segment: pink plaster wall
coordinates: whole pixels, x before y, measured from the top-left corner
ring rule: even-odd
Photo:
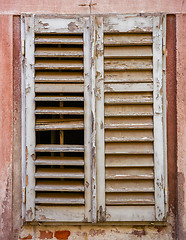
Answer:
[[[13,47],[12,40],[12,16],[8,15],[4,16],[0,15],[0,70],[0,240],[7,240],[11,239],[12,217],[12,139],[13,135],[12,126],[12,116],[13,112],[12,103],[12,85],[13,87],[12,70],[13,53],[12,51]]]
[[[178,177],[177,175],[178,181],[178,205],[179,227],[179,234],[180,239],[186,239],[186,15],[179,14],[177,17],[177,161]]]
[[[156,12],[177,13],[182,13],[186,12],[186,1],[182,0],[137,0],[80,0],[28,0],[0,0],[0,13],[8,13],[19,14],[23,12],[42,13],[58,13],[62,14],[67,13],[72,13],[72,14],[76,13],[80,14],[81,13],[121,13],[138,13],[145,12],[152,13]]]

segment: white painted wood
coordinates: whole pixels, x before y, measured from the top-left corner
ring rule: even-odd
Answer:
[[[155,221],[155,211],[154,206],[107,206],[106,211],[106,220],[109,221]]]
[[[47,36],[47,35],[44,36],[40,35],[36,35],[35,40],[35,44],[61,44],[68,45],[72,44],[81,45],[83,44],[83,40],[80,34],[80,37],[79,35],[75,36],[71,36],[67,35],[68,36],[62,35],[64,36],[55,35],[51,35]]]
[[[81,17],[72,17],[68,19],[67,17],[63,18],[62,17],[58,18],[56,17],[50,18],[48,17],[44,18],[36,17],[35,20],[35,32],[38,33],[83,33],[84,24],[83,22],[83,18]]]
[[[153,17],[153,70],[154,92],[154,153],[155,175],[155,215],[157,221],[162,221],[165,215],[164,210],[164,144],[163,121],[163,110],[162,105],[163,107],[162,89],[163,85],[162,84],[162,16]]]
[[[97,172],[97,202],[98,222],[102,222],[105,221],[105,155],[104,151],[105,147],[104,138],[104,63],[103,40],[103,17],[96,17],[95,22],[96,34],[97,32],[96,41],[96,54],[95,58],[96,64],[96,150]]]
[[[85,218],[87,222],[91,222],[92,218],[92,195],[91,188],[92,190],[91,183],[92,181],[91,170],[92,161],[91,140],[92,115],[91,110],[91,52],[90,47],[91,49],[90,30],[91,32],[90,25],[90,21],[89,17],[86,17],[84,21],[85,21],[83,40],[84,42],[84,50],[83,48],[84,54],[84,171],[85,177],[84,181],[85,187]]]
[[[153,84],[151,83],[124,83],[120,84],[116,83],[111,83],[113,84],[106,83],[104,86],[104,91],[107,92],[140,92],[153,91]]]
[[[132,33],[140,32],[138,33],[145,32],[152,32],[152,16],[141,16],[138,14],[132,14],[128,15],[124,15],[110,16],[105,16],[104,19],[104,32],[127,32],[134,32]]]
[[[95,65],[96,45],[96,41],[95,16],[90,16],[90,22],[91,26],[90,37],[91,47],[90,45],[91,55],[91,74],[90,93],[91,101],[90,99],[91,105],[91,125],[92,123],[91,130],[91,175],[92,179],[91,183],[92,203],[92,223],[96,223],[97,221],[97,179],[96,174],[97,169],[96,152],[96,133],[95,126],[96,128],[95,117],[95,91],[95,76],[96,72]]]
[[[35,157],[35,117],[34,112],[35,108],[34,99],[35,95],[34,90],[34,14],[29,17],[25,17],[25,28],[26,32],[25,37],[25,81],[26,111],[26,221],[30,221],[34,220],[35,216],[35,190],[34,188],[35,184],[35,180],[34,176],[35,172],[35,167],[34,163]]]
[[[38,144],[37,146],[36,144],[35,151],[38,152],[84,152],[84,146],[82,145],[65,145],[55,144],[57,145],[51,144]]]
[[[86,220],[84,217],[84,206],[63,206],[65,207],[59,206],[36,206],[36,221],[43,222],[57,222],[55,221],[61,222],[59,221],[68,222],[86,222]]]
[[[84,91],[84,87],[83,84],[79,84],[65,83],[56,84],[42,83],[36,83],[35,86],[35,92],[46,93],[67,93],[71,92],[76,93],[82,93]]]

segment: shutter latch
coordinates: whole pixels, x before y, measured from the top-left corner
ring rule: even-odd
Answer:
[[[26,202],[26,187],[23,187],[23,193],[22,191],[23,200],[23,204],[27,203]]]
[[[164,55],[166,51],[166,40],[164,36],[162,42],[163,40],[163,45],[162,43],[163,46],[163,50],[162,48],[163,54]]]
[[[165,186],[164,191],[165,203],[166,205],[167,203],[167,188]]]
[[[22,55],[25,56],[25,39],[22,39]]]

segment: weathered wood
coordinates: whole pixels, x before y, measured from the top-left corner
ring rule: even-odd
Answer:
[[[152,60],[150,59],[121,59],[123,58],[113,59],[108,58],[103,62],[105,62],[104,67],[105,71],[117,71],[134,70],[152,70],[153,66],[152,65]]]
[[[154,206],[107,206],[107,211],[106,220],[109,221],[135,221],[155,221],[155,210]]]
[[[72,181],[54,181],[38,180],[36,185],[35,188],[36,191],[43,191],[41,192],[50,191],[55,191],[72,192],[83,192],[84,190],[84,188],[83,181],[79,182],[81,181],[70,182]]]
[[[37,107],[35,111],[35,114],[57,114],[74,115],[83,115],[84,111],[83,108],[79,107],[66,107],[62,108],[58,107]]]
[[[107,83],[103,86],[105,87],[104,90],[106,92],[142,92],[153,91],[153,84],[151,83],[121,83],[123,84],[112,83],[112,84]]]
[[[60,209],[59,206],[38,206],[40,205],[36,206],[36,221],[43,222],[53,222],[57,221],[70,222],[86,222],[85,218],[84,217],[84,206],[78,205],[80,206],[60,206]]]
[[[120,47],[122,46],[106,47],[105,45],[104,50],[104,58],[135,58],[151,58],[152,56],[152,47],[150,46],[128,46]]]
[[[50,156],[52,157],[46,156],[47,157],[43,156],[38,156],[40,157],[37,157],[35,161],[35,165],[61,165],[65,166],[63,165],[76,166],[82,166],[84,165],[84,161],[83,157],[58,157]]]
[[[107,193],[106,196],[106,205],[115,205],[113,206],[120,205],[154,205],[154,194],[152,193]]]
[[[121,155],[106,155],[106,159],[105,166],[108,167],[153,167],[154,165],[153,158],[153,154],[149,155],[151,154],[146,155],[138,154],[134,155],[125,154]]]
[[[26,110],[23,109],[23,111],[26,111],[26,152],[25,151],[26,156],[23,157],[26,163],[26,197],[27,195],[26,202],[26,216],[25,216],[27,221],[32,221],[35,216],[35,188],[34,190],[35,181],[34,177],[35,171],[34,159],[35,151],[35,120],[34,109],[35,111],[34,99],[35,95],[34,90],[34,17],[33,15],[29,17],[25,17],[25,30],[24,28],[25,34],[25,59],[26,63],[24,66],[25,73],[24,80],[26,84],[24,89],[26,98]]]
[[[79,205],[77,204],[83,205],[85,201],[83,195],[82,195],[75,193],[62,194],[58,193],[52,193],[52,195],[49,193],[38,193],[35,200],[36,204],[38,203],[43,204],[50,204],[54,205],[59,204],[72,205]]]
[[[65,35],[67,34],[61,35],[50,35],[46,34],[40,35],[37,34],[35,38],[35,44],[56,44],[71,45],[69,44],[81,45],[83,44],[83,40],[82,35]]]
[[[61,83],[59,84],[55,84],[43,83],[45,84],[40,83],[36,83],[35,86],[35,92],[38,93],[38,92],[41,93],[72,93],[72,92],[77,93],[82,93],[83,91],[83,84],[74,84],[68,83],[70,84],[64,83],[66,84]]]
[[[59,178],[76,179],[83,179],[84,177],[84,173],[83,169],[68,169],[50,168],[37,168],[35,175],[35,178]]]
[[[53,122],[49,123],[38,123],[36,122],[35,130],[37,131],[41,131],[56,130],[72,130],[83,129],[84,127],[83,121],[73,121],[69,120],[67,123],[67,121],[63,122],[51,123]]]
[[[53,101],[51,102],[56,101],[83,101],[84,99],[84,97],[74,96],[50,96],[52,95],[48,96],[42,96],[44,95],[36,97],[35,96],[35,101],[50,101],[48,102]]]
[[[120,180],[116,179],[118,180],[106,180],[106,192],[114,192],[112,193],[119,192],[130,192],[128,193],[137,192],[143,193],[148,192],[154,192],[154,185],[153,180]]]
[[[152,16],[149,16],[143,17],[136,14],[132,14],[134,15],[125,15],[109,16],[105,16],[104,19],[104,32],[110,32],[108,33],[114,32],[118,32],[116,33],[123,32],[141,33],[144,32],[152,32],[153,28],[152,27]]]
[[[79,17],[74,17],[67,19],[67,17],[65,18],[59,18],[53,17],[55,18],[44,18],[36,17],[35,22],[35,33],[75,33],[83,33],[84,23],[84,19]]]
[[[117,179],[149,179],[153,179],[154,177],[154,175],[153,168],[106,168],[106,179],[116,180]]]
[[[154,91],[154,128],[154,152],[155,160],[154,158],[155,170],[155,201],[156,221],[162,221],[165,215],[164,208],[164,151],[164,144],[163,121],[163,111],[162,88],[163,87],[162,80],[162,16],[158,16],[153,18],[153,54],[154,52],[153,59],[153,69]]]
[[[55,144],[57,145],[51,144],[38,144],[37,146],[36,144],[35,151],[38,152],[84,152],[84,146],[82,145],[63,145]]]
[[[66,83],[71,82],[83,82],[84,80],[83,76],[81,71],[75,72],[70,71],[66,72],[47,72],[37,71],[35,75],[35,82],[65,82]]]
[[[54,59],[48,60],[38,60],[36,59],[35,65],[35,69],[38,70],[83,70],[83,64],[82,60],[52,60]]]
[[[143,34],[135,33],[115,33],[110,34],[108,33],[104,35],[104,45],[107,46],[117,46],[134,45],[152,45],[152,34],[150,33],[141,33]]]
[[[72,58],[82,58],[83,56],[83,52],[81,48],[56,48],[46,47],[48,48],[40,47],[36,47],[35,52],[35,57],[48,57],[46,58],[55,57]]]

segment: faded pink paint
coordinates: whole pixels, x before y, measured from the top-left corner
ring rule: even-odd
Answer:
[[[0,167],[1,171],[0,176],[0,235],[0,240],[11,239],[12,215],[12,140],[13,136],[12,125],[12,117],[13,111],[12,106],[13,94],[12,90],[13,84],[12,74],[13,74],[12,64],[13,60],[13,53],[12,22],[12,16],[8,15],[0,15],[0,34],[1,32],[0,41],[0,57],[1,61],[0,66]]]
[[[178,177],[177,175],[178,181],[178,204],[179,226],[179,239],[186,239],[186,26],[186,15],[179,14],[181,15],[177,15],[177,159]]]
[[[23,12],[34,13],[58,13],[62,14],[67,13],[73,14],[75,13],[79,14],[86,13],[90,13],[90,9],[89,4],[92,3],[93,5],[91,8],[91,13],[139,13],[143,12],[148,13],[146,12],[152,13],[156,12],[177,13],[182,13],[186,12],[186,2],[183,0],[137,0],[139,1],[133,0],[67,0],[35,0],[1,0],[0,7],[0,13],[8,13],[19,14]]]

